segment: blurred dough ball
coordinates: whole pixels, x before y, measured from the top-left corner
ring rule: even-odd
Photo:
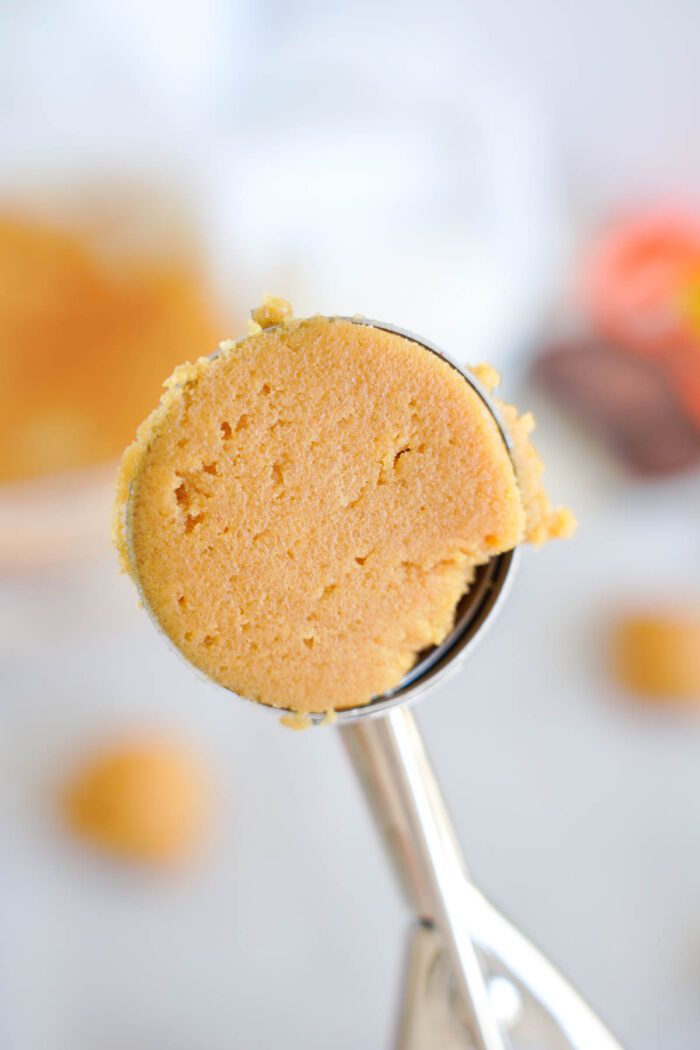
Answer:
[[[616,678],[628,690],[643,697],[655,700],[700,702],[700,613],[673,614],[629,614],[620,618],[613,631],[613,664]]]
[[[65,812],[70,826],[75,834],[99,849],[125,859],[156,865],[171,865],[193,857],[203,836],[208,808],[208,793],[203,769],[196,756],[181,744],[155,737],[127,740],[116,743],[95,754],[75,775],[65,794]]]

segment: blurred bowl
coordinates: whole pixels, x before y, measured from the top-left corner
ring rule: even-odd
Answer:
[[[0,272],[5,275],[0,298],[1,353],[0,422],[0,567],[19,567],[85,553],[109,535],[110,497],[116,457],[133,438],[137,426],[156,403],[164,380],[179,362],[210,352],[229,329],[215,308],[196,233],[185,208],[172,192],[159,188],[108,182],[49,187],[18,198],[6,193],[0,213]]]

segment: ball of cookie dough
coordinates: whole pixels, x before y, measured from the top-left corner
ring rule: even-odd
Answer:
[[[64,803],[68,823],[75,834],[99,850],[126,859],[155,865],[168,865],[188,859],[195,854],[204,829],[207,809],[207,794],[203,769],[195,756],[186,746],[161,738],[132,738],[106,747],[91,758],[78,770],[66,789]]]
[[[617,680],[632,693],[649,699],[694,702],[700,703],[700,613],[655,614],[630,614],[621,618],[616,626],[613,637],[613,666]]]

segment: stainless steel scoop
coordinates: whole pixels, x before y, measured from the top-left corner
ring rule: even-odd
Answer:
[[[457,670],[506,596],[517,560],[516,551],[498,555],[478,570],[475,580],[458,607],[453,631],[443,643],[420,655],[415,666],[394,689],[363,706],[337,712],[337,721],[348,753],[361,782],[405,892],[418,920],[412,935],[395,1050],[503,1050],[520,1045],[545,1050],[621,1050],[620,1045],[554,967],[488,903],[469,878],[455,832],[409,705],[448,674]],[[376,327],[405,337],[447,361],[478,394],[494,418],[507,449],[511,451],[510,437],[487,391],[471,376],[425,339],[393,326],[361,318],[350,318],[355,323]]]

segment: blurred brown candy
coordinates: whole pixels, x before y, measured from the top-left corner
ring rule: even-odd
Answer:
[[[652,360],[591,342],[552,348],[544,352],[534,366],[534,378],[567,409],[601,437],[630,470],[646,476],[669,474],[700,466],[700,429],[684,410],[664,368]]]

